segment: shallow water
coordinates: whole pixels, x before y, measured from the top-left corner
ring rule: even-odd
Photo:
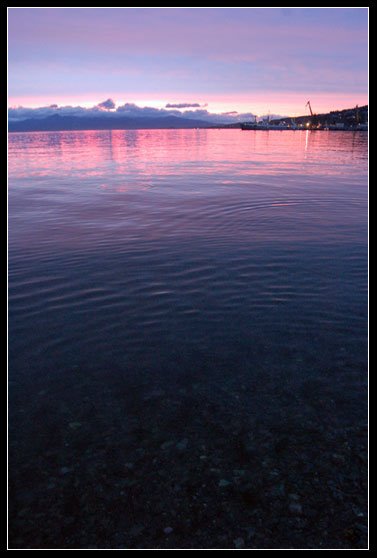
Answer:
[[[362,132],[199,130],[18,133],[9,135],[9,390],[10,544],[19,548],[207,548],[340,547],[366,546],[367,309],[367,134]]]

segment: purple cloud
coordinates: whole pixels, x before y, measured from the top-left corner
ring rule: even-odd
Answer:
[[[102,102],[97,105],[99,108],[103,108],[108,110],[113,109],[116,107],[115,102],[110,98],[105,101]]]
[[[165,108],[175,108],[179,109],[186,108],[199,108],[202,106],[198,103],[169,103],[165,105]]]

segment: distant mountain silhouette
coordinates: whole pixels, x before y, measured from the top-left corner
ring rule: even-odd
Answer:
[[[213,124],[205,121],[178,117],[172,115],[157,117],[132,117],[122,116],[109,118],[100,116],[90,117],[52,115],[45,118],[33,118],[17,121],[9,121],[8,128],[9,132],[34,131],[52,131],[93,130],[109,130],[113,129],[117,130],[138,129],[201,128],[213,127]]]

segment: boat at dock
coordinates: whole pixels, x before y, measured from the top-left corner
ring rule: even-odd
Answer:
[[[256,123],[247,123],[247,122],[241,124],[241,129],[244,130],[281,130],[296,129],[290,127],[286,125],[279,125],[271,124],[266,122]]]

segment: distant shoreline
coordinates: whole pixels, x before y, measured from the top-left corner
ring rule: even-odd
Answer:
[[[170,129],[239,129],[243,126],[248,125],[252,126],[256,123],[243,121],[229,123],[213,122],[197,119],[173,116],[145,117],[113,116],[82,116],[53,114],[44,118],[28,118],[21,120],[8,120],[8,132],[14,132],[69,131],[109,130]],[[338,127],[342,130],[354,129],[361,125],[368,125],[368,105],[358,107],[322,114],[317,114],[267,119],[257,122],[264,127],[275,127],[279,124],[282,128],[321,129]]]

